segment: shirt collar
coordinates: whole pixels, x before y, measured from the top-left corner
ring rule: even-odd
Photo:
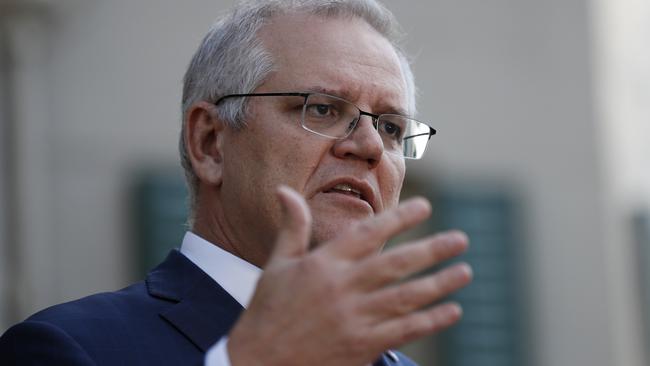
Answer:
[[[188,231],[185,235],[181,247],[179,251],[214,280],[236,300],[241,305],[246,308],[252,297],[258,280],[263,270],[221,248],[215,244],[211,243],[195,234]]]

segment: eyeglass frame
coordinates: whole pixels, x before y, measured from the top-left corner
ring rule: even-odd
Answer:
[[[260,97],[267,96],[291,96],[302,97],[304,98],[303,109],[310,95],[321,95],[338,99],[346,102],[354,106],[359,112],[359,116],[354,123],[354,125],[347,134],[341,137],[336,137],[325,135],[307,128],[304,124],[304,117],[301,118],[301,127],[310,132],[324,137],[338,140],[342,140],[348,137],[356,128],[362,116],[367,116],[371,117],[374,129],[378,129],[378,122],[381,116],[386,115],[394,115],[409,119],[429,127],[429,132],[427,140],[427,145],[425,145],[425,150],[431,137],[437,133],[437,130],[425,123],[407,116],[404,116],[393,113],[374,114],[361,109],[353,103],[343,98],[325,93],[315,92],[271,92],[267,93],[260,93],[230,94],[223,96],[212,103],[217,106],[226,99],[235,98]],[[421,158],[408,157],[403,154],[400,155],[406,159],[417,160]],[[418,135],[408,136],[411,138],[424,135],[419,133]]]

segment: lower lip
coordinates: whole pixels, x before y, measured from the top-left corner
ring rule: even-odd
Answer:
[[[331,204],[343,204],[346,208],[357,209],[362,209],[372,214],[374,211],[371,205],[366,201],[357,197],[358,196],[339,192],[331,191],[321,193],[326,199],[334,201]]]

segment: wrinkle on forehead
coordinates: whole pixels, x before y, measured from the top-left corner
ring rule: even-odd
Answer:
[[[408,110],[406,92],[406,85],[397,54],[391,43],[363,20],[358,18],[327,18],[320,16],[300,14],[278,16],[260,30],[260,37],[273,56],[276,70],[265,83],[287,88],[306,88],[315,86],[337,91],[337,95],[358,104],[363,101],[369,105],[358,105],[362,108],[380,108],[385,112],[404,112]]]

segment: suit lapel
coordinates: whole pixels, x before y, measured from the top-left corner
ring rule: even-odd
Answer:
[[[227,334],[243,309],[239,303],[211,278],[175,249],[170,253],[165,261],[149,273],[146,280],[149,295],[173,301],[177,303],[160,312],[160,316],[174,326],[177,330],[183,334],[204,353],[223,336]]]
[[[163,262],[149,273],[146,280],[147,288],[150,295],[159,298],[174,302],[171,306],[160,312],[160,316],[171,324],[201,350],[205,352],[221,338],[228,333],[244,308],[211,278],[178,251],[173,250]],[[402,365],[402,362],[397,361],[396,357],[384,353],[372,366]]]

